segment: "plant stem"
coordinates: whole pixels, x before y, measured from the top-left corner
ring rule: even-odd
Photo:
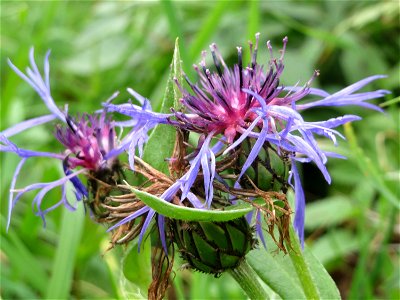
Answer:
[[[245,259],[244,259],[237,268],[228,271],[230,274],[236,281],[246,293],[250,299],[269,299],[269,297],[258,281],[258,278],[254,270],[250,267]]]
[[[294,231],[292,226],[289,227],[291,243],[291,249],[289,246],[289,255],[291,260],[293,264],[299,279],[300,279],[302,287],[307,299],[320,299],[320,297],[311,275],[310,270],[305,261],[302,252],[299,241],[295,232]]]

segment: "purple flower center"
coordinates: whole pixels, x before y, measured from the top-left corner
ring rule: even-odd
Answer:
[[[115,148],[115,143],[116,137],[113,123],[106,119],[105,112],[98,116],[85,114],[75,120],[68,116],[66,119],[68,127],[57,126],[56,138],[67,148],[65,152],[67,154],[66,163],[69,169],[72,169],[79,166],[92,170],[97,170],[104,168],[111,167],[113,160],[113,158],[106,160],[105,157],[109,152]]]
[[[282,105],[287,106],[308,94],[307,87],[294,93],[289,93],[281,98],[277,96],[284,90],[279,85],[279,78],[284,68],[283,58],[288,38],[283,39],[283,48],[279,59],[274,58],[271,45],[267,43],[271,58],[268,65],[268,71],[264,72],[263,67],[257,64],[257,56],[259,35],[256,35],[256,43],[254,48],[250,43],[251,59],[250,64],[244,68],[242,62],[242,49],[238,46],[238,63],[231,68],[227,67],[215,44],[210,46],[216,72],[210,72],[205,63],[205,55],[203,51],[203,59],[199,66],[194,66],[199,75],[201,88],[197,85],[192,84],[186,76],[186,79],[191,88],[193,94],[180,87],[183,94],[182,102],[190,114],[174,113],[177,119],[186,129],[202,133],[214,132],[225,136],[228,143],[232,143],[237,135],[249,126],[258,116],[254,109],[261,107],[260,101],[246,90],[253,91],[263,99],[266,105]],[[261,119],[258,125],[262,126]]]

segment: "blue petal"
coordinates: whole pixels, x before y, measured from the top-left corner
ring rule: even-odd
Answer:
[[[80,181],[78,177],[72,177],[70,180],[73,185],[75,189],[75,194],[78,201],[82,200],[84,198],[88,198],[89,194],[84,184]],[[65,166],[63,166],[64,170],[64,172],[67,176],[73,173],[72,172],[71,170],[70,170]]]
[[[302,247],[304,250],[304,234],[305,212],[305,198],[299,174],[297,169],[295,160],[292,158],[292,163],[291,174],[294,178],[295,198],[295,211],[294,228],[299,238]]]
[[[141,243],[143,239],[144,235],[146,232],[149,226],[151,221],[153,218],[155,214],[155,211],[152,209],[150,209],[144,223],[140,233],[139,235],[138,244],[138,252],[140,252],[140,249]]]
[[[62,187],[66,185],[71,179],[86,171],[86,169],[81,169],[62,178],[52,182],[38,183],[32,184],[20,190],[10,192],[19,192],[16,196],[13,201],[12,206],[13,207],[24,194],[30,191],[36,190],[40,190],[32,202],[32,206],[36,205],[37,209],[36,215],[39,215],[43,220],[45,225],[45,218],[44,220],[45,212],[49,212],[49,209],[42,211],[41,208],[41,204],[44,197],[49,191],[55,188],[60,186]],[[63,198],[59,201],[65,203]]]
[[[0,131],[0,135],[2,135],[8,138],[21,132],[31,128],[35,126],[40,125],[46,123],[55,119],[57,117],[54,115],[45,115],[43,116],[24,121],[17,124],[1,132]]]
[[[20,172],[20,171],[27,159],[25,158],[23,158],[19,163],[16,168],[13,175],[10,187],[9,201],[8,206],[8,216],[6,230],[8,231],[10,225],[12,212],[13,209],[15,204],[13,201],[13,191],[15,187],[16,181]]]
[[[115,224],[109,228],[108,228],[107,232],[109,232],[122,225],[137,218],[138,217],[147,212],[151,209],[149,208],[151,207],[145,206],[143,207],[125,218]]]
[[[259,210],[257,210],[256,219],[256,230],[257,234],[262,242],[263,245],[265,249],[267,248],[263,232],[262,228],[262,224],[261,215]]]
[[[250,153],[242,168],[242,170],[239,176],[236,181],[237,183],[254,161],[258,155],[264,144],[265,143],[268,129],[268,122],[267,120],[263,120],[263,127],[261,131],[260,135],[257,140],[250,152]]]
[[[27,75],[23,74],[8,58],[8,63],[11,68],[36,91],[43,101],[48,108],[51,113],[64,122],[65,122],[65,114],[59,110],[54,101],[51,95],[50,89],[49,78],[49,64],[48,59],[51,52],[47,52],[44,63],[45,77],[44,81],[39,71],[34,59],[34,50],[35,49],[31,48],[30,53],[30,58],[31,68],[27,67]]]
[[[383,75],[374,75],[376,76],[371,76],[357,82],[331,95],[325,96],[325,98],[323,99],[305,104],[297,105],[297,110],[302,110],[318,106],[339,106],[356,105],[368,108],[382,112],[383,110],[379,107],[373,104],[364,102],[370,100],[380,98],[390,93],[390,91],[384,90],[378,90],[370,92],[366,92],[357,94],[351,94],[362,88],[366,85],[373,81],[382,78],[387,77]],[[319,92],[316,94],[321,95]],[[313,91],[311,89],[311,94]]]
[[[168,254],[167,243],[166,244],[165,231],[165,217],[162,215],[158,214],[158,218],[157,222],[160,236],[162,246],[166,254]]]
[[[242,134],[239,138],[226,149],[223,153],[223,155],[225,155],[231,150],[238,146],[243,140],[249,136],[250,132],[252,132],[253,129],[258,123],[261,119],[261,116],[258,116]]]
[[[4,136],[5,135],[0,135],[0,142],[4,144],[0,144],[0,152],[13,152],[19,156],[23,158],[36,157],[48,157],[62,160],[66,157],[64,155],[48,152],[31,151],[31,150],[22,149],[18,147]]]

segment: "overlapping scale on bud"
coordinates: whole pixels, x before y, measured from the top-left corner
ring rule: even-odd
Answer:
[[[251,189],[255,186],[260,189],[266,191],[270,191],[286,193],[289,187],[288,179],[291,166],[290,157],[290,152],[279,149],[267,142],[266,142],[254,160],[245,172],[245,176],[242,176],[239,182],[241,187]],[[236,175],[242,172],[241,166],[243,166],[248,159],[251,149],[254,145],[254,141],[249,140],[242,145],[242,149],[239,161],[238,162],[236,170]]]
[[[189,266],[199,271],[213,274],[217,276],[227,270],[236,268],[244,258],[247,253],[255,246],[254,231],[249,225],[245,218],[243,217],[227,222],[186,222],[178,220],[169,220],[174,240],[178,247],[178,250],[184,260],[188,262]]]

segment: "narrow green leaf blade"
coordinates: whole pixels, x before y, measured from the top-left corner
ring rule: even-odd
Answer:
[[[20,238],[16,233],[10,231],[7,236],[3,231],[0,239],[1,251],[6,258],[6,260],[16,273],[24,274],[24,279],[29,285],[29,287],[42,293],[46,291],[48,281],[48,277],[45,270],[42,265],[26,246]],[[35,272],[27,272],[26,269],[27,265],[31,270],[35,270]],[[2,221],[3,228],[7,227],[5,226],[5,219],[3,223]]]
[[[152,166],[163,173],[168,174],[168,164],[165,159],[171,157],[176,139],[176,131],[174,127],[167,125],[160,125],[162,124],[156,126],[150,135],[144,151],[143,157],[144,161],[150,162]],[[169,113],[172,107],[178,108],[180,98],[181,94],[177,86],[174,81],[175,77],[179,83],[182,83],[183,74],[181,61],[178,42],[176,38],[175,48],[171,66],[171,71],[168,80],[167,85],[161,106],[161,113]]]
[[[357,138],[350,122],[344,125],[345,136],[349,142],[351,152],[359,167],[365,176],[365,179],[369,181],[389,202],[398,210],[400,209],[400,204],[399,200],[393,191],[389,188],[384,179],[384,175],[383,173],[377,164],[364,154],[364,150],[359,147]]]
[[[230,209],[224,210],[205,210],[185,207],[172,204],[162,199],[148,193],[132,188],[132,190],[140,200],[153,209],[158,213],[167,217],[187,221],[207,221],[222,222],[231,220],[239,218],[250,212],[254,207],[246,203],[230,207]]]
[[[70,291],[72,282],[76,256],[81,238],[85,219],[83,203],[79,203],[76,211],[72,212],[65,209],[63,211],[59,242],[53,265],[52,274],[46,294],[46,299],[67,299]],[[69,188],[67,192],[67,197],[74,197],[72,188]]]

